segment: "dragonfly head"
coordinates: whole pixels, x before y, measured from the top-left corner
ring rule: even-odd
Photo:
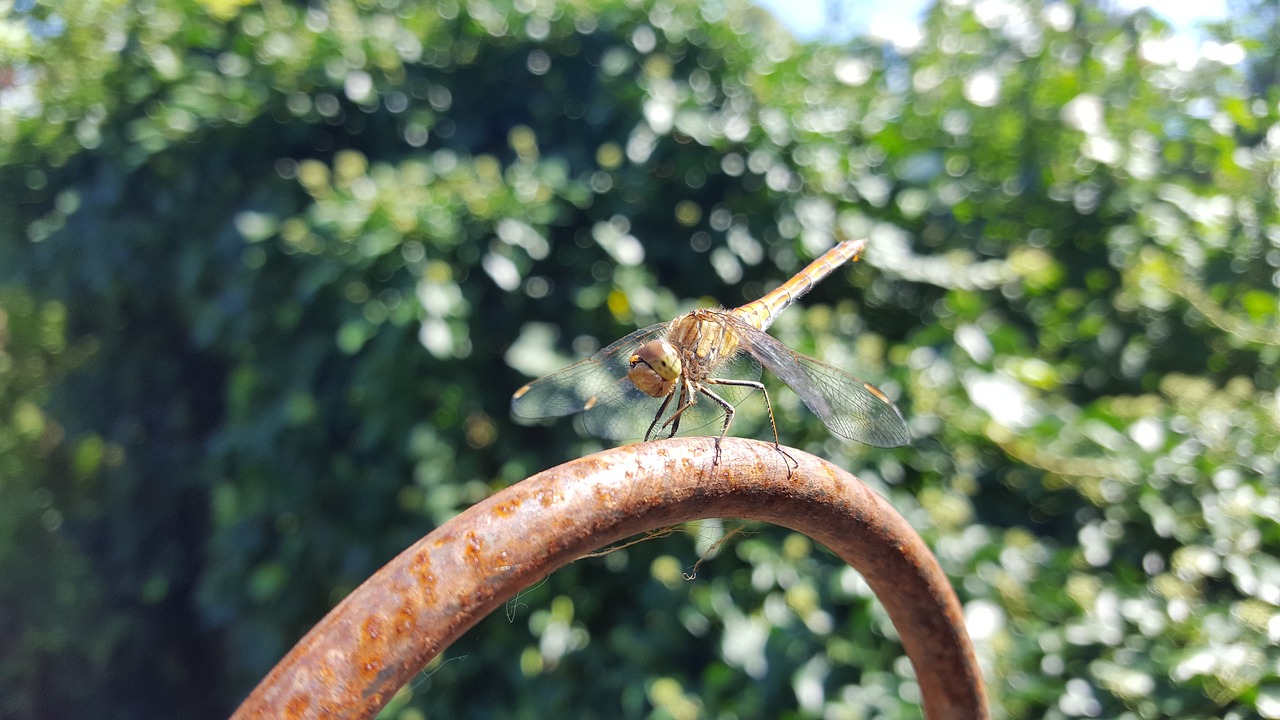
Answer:
[[[663,397],[671,393],[675,382],[681,372],[681,362],[678,351],[667,340],[652,340],[640,346],[629,358],[630,367],[628,377],[638,389],[653,397]]]

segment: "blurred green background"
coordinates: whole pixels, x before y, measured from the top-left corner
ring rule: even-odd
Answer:
[[[782,441],[849,468],[888,497],[933,546],[963,600],[998,718],[1280,718],[1280,308],[1280,10],[1269,0],[1240,0],[1196,49],[1149,11],[1114,16],[1092,1],[944,0],[929,10],[917,43],[867,37],[799,43],[768,14],[740,2],[282,0],[0,1],[0,718],[222,718],[313,623],[381,564],[464,507],[534,472],[605,446],[565,422],[533,428],[512,424],[507,409],[513,389],[637,328],[704,304],[736,305],[762,294],[830,245],[834,229],[872,243],[864,261],[835,273],[773,327],[784,343],[873,381],[900,400],[914,444],[884,452],[836,439],[783,388],[774,392]],[[857,575],[800,535],[755,525],[682,578],[734,523],[712,523],[566,567],[466,635],[385,711],[392,718],[918,718],[918,687],[886,616]],[[759,402],[746,406],[737,433],[766,438]]]

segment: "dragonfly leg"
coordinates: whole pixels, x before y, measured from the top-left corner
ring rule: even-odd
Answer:
[[[725,411],[725,418],[721,433],[715,440],[715,454],[713,465],[718,464],[721,450],[720,445],[727,433],[736,411],[732,404],[725,400],[705,386],[699,385],[699,391],[715,401]],[[709,378],[706,382],[713,384],[738,385],[754,385],[749,381],[721,381]]]
[[[675,393],[673,392],[666,395],[661,404],[657,412],[644,437],[644,441],[649,441],[653,436],[654,430],[670,402]]]
[[[761,392],[765,401],[775,441],[775,449],[794,466],[798,468],[798,462],[785,451],[780,444],[774,413],[770,397],[764,385],[758,381],[736,380],[709,378],[705,382],[712,384],[754,388]],[[721,438],[726,434],[733,411],[731,406],[726,409],[726,422]],[[728,404],[716,396],[712,395],[719,402],[723,405]],[[710,393],[704,389],[704,392]]]
[[[675,412],[663,424],[662,429],[672,426],[667,438],[673,437],[678,430],[683,413],[693,405],[696,399],[696,395],[693,391],[691,382],[686,379],[680,384],[680,393],[681,399]]]

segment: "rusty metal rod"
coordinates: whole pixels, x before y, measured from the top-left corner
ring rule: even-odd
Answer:
[[[889,503],[842,469],[799,450],[785,449],[798,465],[793,469],[773,445],[730,437],[723,442],[720,463],[714,467],[712,438],[681,438],[615,448],[552,468],[499,492],[442,525],[387,564],[340,603],[283,658],[236,711],[232,718],[371,718],[434,657],[485,616],[520,591],[585,554],[638,533],[702,518],[748,518],[794,528],[828,547],[862,574],[888,613],[915,668],[928,720],[981,720],[988,717],[984,686],[955,594],[928,547]]]

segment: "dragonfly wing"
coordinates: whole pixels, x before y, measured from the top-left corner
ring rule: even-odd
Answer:
[[[583,422],[588,432],[598,437],[616,440],[642,440],[662,405],[662,398],[655,398],[640,391],[625,375],[608,387],[597,393],[583,416]]]
[[[668,418],[677,406],[675,400],[662,407],[663,398],[654,398],[639,390],[627,376],[631,356],[638,347],[665,334],[668,326],[664,323],[647,327],[629,334],[588,358],[568,367],[533,381],[516,392],[512,401],[512,415],[519,419],[530,420],[548,419],[582,412],[585,429],[592,435],[614,440],[639,440],[644,438],[660,408]]]
[[[796,358],[827,404],[827,414],[815,412],[831,430],[844,437],[876,447],[889,448],[903,446],[910,442],[910,434],[901,412],[879,388],[832,366],[797,353]]]
[[[910,441],[910,434],[901,413],[888,397],[878,388],[839,369],[795,352],[765,333],[742,323],[736,330],[744,346],[757,360],[796,392],[807,407],[838,435],[872,446],[889,448],[905,445]]]
[[[641,344],[662,334],[666,328],[664,323],[635,331],[589,357],[579,362],[535,380],[516,391],[513,397],[511,410],[514,417],[527,420],[547,419],[564,416],[613,403],[623,402],[631,397],[626,388],[635,386],[626,378],[631,353]],[[642,397],[647,397],[635,390]]]
[[[723,379],[758,381],[761,376],[761,364],[749,354],[744,352],[738,352],[721,366],[717,367],[714,373],[715,377]]]

